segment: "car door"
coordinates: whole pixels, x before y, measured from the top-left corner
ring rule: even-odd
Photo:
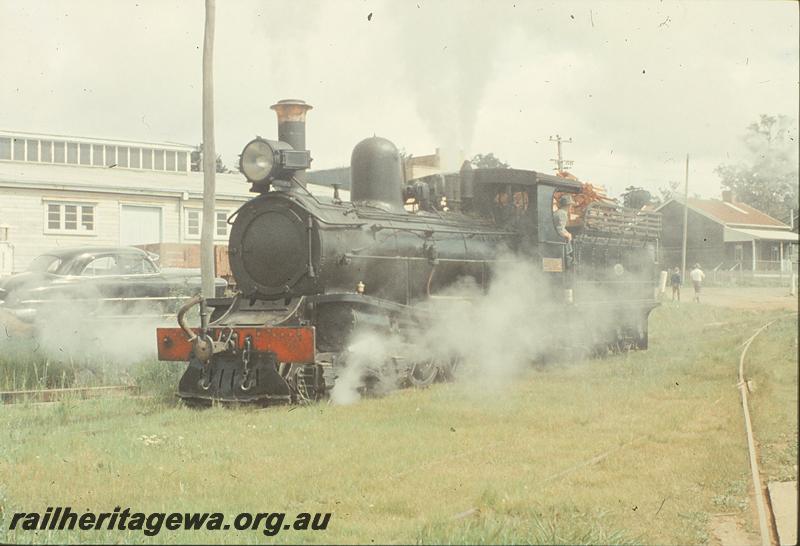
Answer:
[[[91,311],[97,315],[117,315],[122,313],[122,305],[128,294],[125,289],[124,278],[118,266],[118,258],[114,253],[97,254],[87,261],[78,274],[80,278],[81,291],[87,304],[90,298],[96,298],[95,306]]]

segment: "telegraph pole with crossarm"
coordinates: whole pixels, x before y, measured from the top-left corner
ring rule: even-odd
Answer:
[[[573,142],[571,137],[565,140],[557,134],[555,138],[550,136],[549,141],[557,143],[557,159],[551,159],[549,160],[555,162],[557,166],[554,170],[557,172],[564,172],[565,168],[573,167],[572,166],[574,162],[571,160],[567,160],[563,159],[562,154],[562,143],[571,143]]]

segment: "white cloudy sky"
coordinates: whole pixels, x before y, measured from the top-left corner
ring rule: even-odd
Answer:
[[[653,189],[683,178],[685,153],[691,153],[690,192],[718,196],[719,184],[713,167],[743,157],[739,135],[762,113],[798,115],[798,4],[793,2],[591,2],[379,0],[279,1],[217,0],[215,69],[217,149],[230,167],[244,143],[254,136],[276,137],[275,119],[269,105],[281,98],[301,98],[315,106],[308,119],[308,144],[318,169],[348,164],[351,148],[362,138],[377,134],[420,156],[440,147],[454,160],[459,148],[467,154],[492,152],[515,167],[550,171],[556,148],[547,138],[558,133],[575,141],[565,146],[565,157],[575,160],[573,172],[583,179],[606,185],[614,195],[631,183]],[[0,0],[0,129],[196,144],[201,140],[201,69],[204,5],[201,0],[30,1]]]

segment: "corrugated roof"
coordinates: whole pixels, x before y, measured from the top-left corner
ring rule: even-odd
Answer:
[[[194,150],[195,146],[183,143],[167,142],[136,141],[108,138],[89,137],[81,136],[40,133],[32,133],[20,131],[12,131],[0,129],[0,136],[5,137],[14,137],[24,139],[28,139],[52,141],[63,141],[87,143],[115,145],[121,145],[134,147],[157,148],[190,152]]]
[[[164,172],[118,168],[110,168],[0,161],[0,187],[23,187],[106,192],[147,195],[181,194],[187,191],[190,197],[201,197],[203,189],[203,174],[199,172]],[[252,198],[256,195],[250,192],[250,185],[240,173],[223,174],[217,173],[216,178],[216,197],[245,201]],[[333,197],[333,188],[309,184],[308,189],[315,195]],[[348,192],[340,192],[342,199],[349,199]]]
[[[784,230],[777,230],[738,228],[724,228],[724,242],[733,242],[757,240],[789,241],[797,243],[799,235],[795,232]]]
[[[738,202],[733,203],[712,199],[689,198],[688,203],[690,208],[724,225],[734,225],[761,226],[777,228],[790,228],[786,224],[744,203]],[[673,199],[656,209],[660,209],[673,200],[682,204],[682,199]]]

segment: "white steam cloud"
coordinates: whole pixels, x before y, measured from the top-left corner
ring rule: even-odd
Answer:
[[[498,392],[516,378],[534,362],[554,356],[563,358],[587,355],[592,345],[609,325],[618,323],[611,306],[601,305],[576,313],[567,303],[554,303],[564,299],[562,284],[547,282],[538,263],[510,258],[497,262],[489,289],[484,292],[471,277],[458,279],[453,285],[420,305],[430,313],[428,320],[404,340],[398,335],[390,335],[373,332],[358,332],[350,341],[344,369],[340,373],[332,393],[332,402],[340,404],[353,403],[360,398],[365,386],[363,379],[375,370],[393,371],[392,359],[407,358],[429,359],[439,363],[458,362],[454,376],[457,380],[475,383],[483,392]],[[583,298],[594,300],[606,300],[612,295],[597,291],[590,293],[583,291]],[[396,384],[395,377],[383,378],[378,393],[389,390]]]
[[[144,304],[128,307],[124,311],[91,313],[81,308],[80,301],[71,302],[65,301],[58,305],[46,306],[40,309],[32,323],[21,322],[8,312],[0,316],[0,329],[4,334],[0,339],[0,350],[4,359],[16,361],[20,376],[30,375],[18,367],[49,366],[60,365],[59,369],[71,370],[72,376],[63,386],[88,386],[93,384],[125,381],[130,378],[130,367],[136,363],[157,358],[156,327],[174,325],[174,315],[169,317],[154,313],[153,307]],[[54,378],[60,387],[62,380]],[[38,369],[34,375],[41,375]]]
[[[465,156],[470,153],[477,117],[486,88],[493,75],[495,54],[503,33],[508,27],[499,21],[499,16],[492,11],[483,9],[480,3],[462,3],[457,11],[444,2],[426,2],[415,5],[411,3],[393,3],[392,19],[396,21],[404,79],[415,102],[418,113],[439,145],[443,170],[458,170]]]

